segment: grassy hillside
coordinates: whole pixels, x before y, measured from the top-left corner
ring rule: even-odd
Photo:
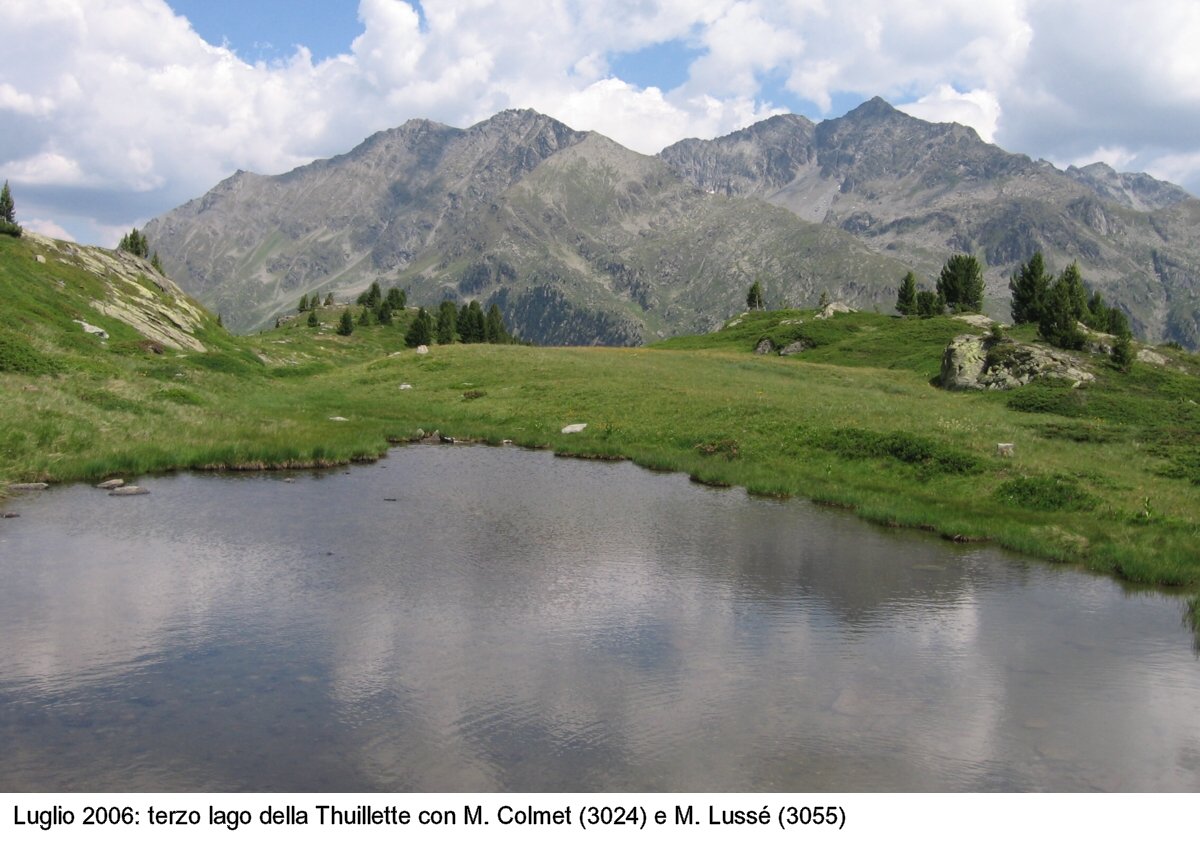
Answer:
[[[714,334],[678,338],[646,348],[546,348],[476,345],[434,346],[426,356],[402,348],[408,314],[391,327],[358,328],[347,338],[332,331],[341,308],[323,308],[318,330],[298,319],[254,337],[233,337],[207,318],[194,330],[205,352],[151,348],[129,327],[90,304],[112,293],[106,280],[55,256],[36,263],[37,243],[0,238],[0,480],[68,481],[177,468],[299,467],[373,458],[420,429],[498,444],[504,440],[581,456],[630,458],[643,465],[686,472],[701,482],[744,486],[756,494],[802,496],[850,508],[877,522],[926,529],[957,540],[987,540],[1044,558],[1078,563],[1135,582],[1196,588],[1200,580],[1200,374],[1195,356],[1166,348],[1167,367],[1138,363],[1128,375],[1093,357],[1096,383],[1077,389],[1048,383],[997,393],[950,393],[931,385],[948,339],[973,328],[956,319],[906,320],[861,312],[818,322],[802,310],[746,314]],[[764,335],[781,342],[803,336],[814,347],[795,357],[757,356],[752,349]],[[107,343],[83,332],[74,317],[110,331]],[[996,456],[998,442],[1015,443],[1014,458]],[[587,422],[581,434],[563,435],[563,425]]]

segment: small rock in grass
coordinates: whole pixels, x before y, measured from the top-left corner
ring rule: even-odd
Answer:
[[[329,421],[341,422],[345,422],[349,420],[344,417],[338,416],[329,417]]]
[[[588,426],[587,423],[576,423],[574,424],[570,424],[562,428],[561,433],[566,434],[572,434],[582,432]]]
[[[402,383],[399,387],[400,390],[410,390],[413,388],[411,384],[407,383]]]

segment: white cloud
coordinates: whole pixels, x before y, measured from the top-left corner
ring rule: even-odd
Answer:
[[[17,183],[56,186],[86,186],[91,181],[79,162],[56,152],[46,151],[25,159],[10,161],[2,163],[6,177]]]
[[[940,85],[936,90],[920,98],[914,102],[896,106],[901,110],[915,117],[931,122],[954,122],[974,128],[984,141],[993,142],[1001,111],[1000,105],[994,94],[985,90],[976,90],[960,93],[949,85]]]
[[[829,0],[619,0],[599,5],[549,1],[440,0],[423,4],[423,18],[404,0],[360,0],[361,35],[339,56],[317,63],[303,47],[283,62],[249,62],[222,46],[207,44],[161,0],[7,0],[0,8],[6,53],[0,76],[0,174],[22,188],[87,188],[94,193],[71,195],[80,207],[64,207],[64,192],[30,190],[24,206],[45,220],[92,215],[93,230],[151,216],[201,193],[237,168],[273,173],[346,150],[373,132],[421,116],[464,127],[507,107],[534,107],[581,129],[596,129],[639,151],[652,152],[681,137],[721,135],[780,110],[779,97],[796,96],[827,116],[836,104],[880,94],[925,119],[960,121],[1015,151],[1067,162],[1100,150],[1124,150],[1125,161],[1197,183],[1200,140],[1200,7],[1189,0],[1152,0],[1140,4],[1071,0],[950,0],[929,4],[899,4],[885,0],[836,3]],[[642,87],[612,77],[607,57],[681,39],[698,52],[679,88]]]
[[[40,219],[31,219],[22,223],[22,227],[28,230],[50,237],[62,240],[74,241],[74,237],[65,229],[52,220]]]

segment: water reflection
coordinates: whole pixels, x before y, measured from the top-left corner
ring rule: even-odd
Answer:
[[[514,450],[414,446],[376,465],[304,476],[183,476],[153,479],[149,497],[117,499],[87,488],[56,489],[21,504],[23,518],[0,522],[0,738],[6,751],[0,790],[530,790],[1197,789],[1200,785],[1200,670],[1179,621],[1180,601],[1155,594],[1126,595],[1112,582],[918,535],[870,528],[847,514],[713,490],[623,464],[582,463]]]

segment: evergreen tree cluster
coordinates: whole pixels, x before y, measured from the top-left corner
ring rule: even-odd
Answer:
[[[154,269],[162,275],[164,272],[157,251],[151,252],[148,240],[144,234],[135,227],[122,237],[118,245],[118,250],[149,260]]]
[[[944,314],[946,307],[946,303],[941,292],[936,292],[925,290],[918,290],[916,275],[910,270],[901,282],[897,297],[896,310],[904,316],[918,316],[925,318]]]
[[[23,232],[22,227],[16,223],[15,212],[15,205],[7,179],[0,191],[0,233],[19,238]]]
[[[329,307],[334,306],[335,302],[333,291],[331,291],[325,296],[323,304],[319,294],[314,292],[310,299],[307,294],[302,295],[297,308],[298,313],[311,312],[313,315],[319,306]],[[308,322],[309,325],[319,324],[311,315]]]
[[[123,236],[119,242],[118,249],[142,258],[148,258],[150,254],[149,244],[147,238],[135,227],[128,233]]]
[[[453,301],[445,300],[439,306],[436,318],[422,307],[405,337],[406,346],[413,347],[423,344],[427,345],[435,341],[440,344],[463,343],[488,343],[507,344],[515,341],[505,325],[499,306],[493,303],[485,313],[479,302],[474,300],[457,309]]]
[[[407,297],[404,291],[396,287],[391,287],[385,296],[378,281],[374,281],[364,293],[360,293],[355,302],[363,308],[359,315],[358,324],[364,326],[375,324],[386,325],[393,324],[395,314],[406,307]]]
[[[1077,263],[1072,263],[1055,278],[1046,269],[1042,254],[1038,251],[1012,275],[1009,286],[1012,293],[1011,314],[1014,324],[1037,323],[1040,336],[1053,345],[1069,349],[1080,349],[1086,344],[1086,335],[1078,328],[1079,322],[1094,330],[1115,335],[1126,340],[1123,354],[1131,354],[1127,341],[1131,333],[1127,317],[1119,308],[1107,305],[1099,291],[1088,293]],[[1114,346],[1114,362],[1126,368],[1129,361],[1117,361],[1118,354]]]
[[[937,280],[935,291],[918,290],[916,275],[910,271],[903,278],[897,296],[896,310],[904,316],[930,317],[943,314],[948,308],[955,312],[982,312],[984,285],[982,265],[975,256],[967,254],[955,254],[945,262]]]

